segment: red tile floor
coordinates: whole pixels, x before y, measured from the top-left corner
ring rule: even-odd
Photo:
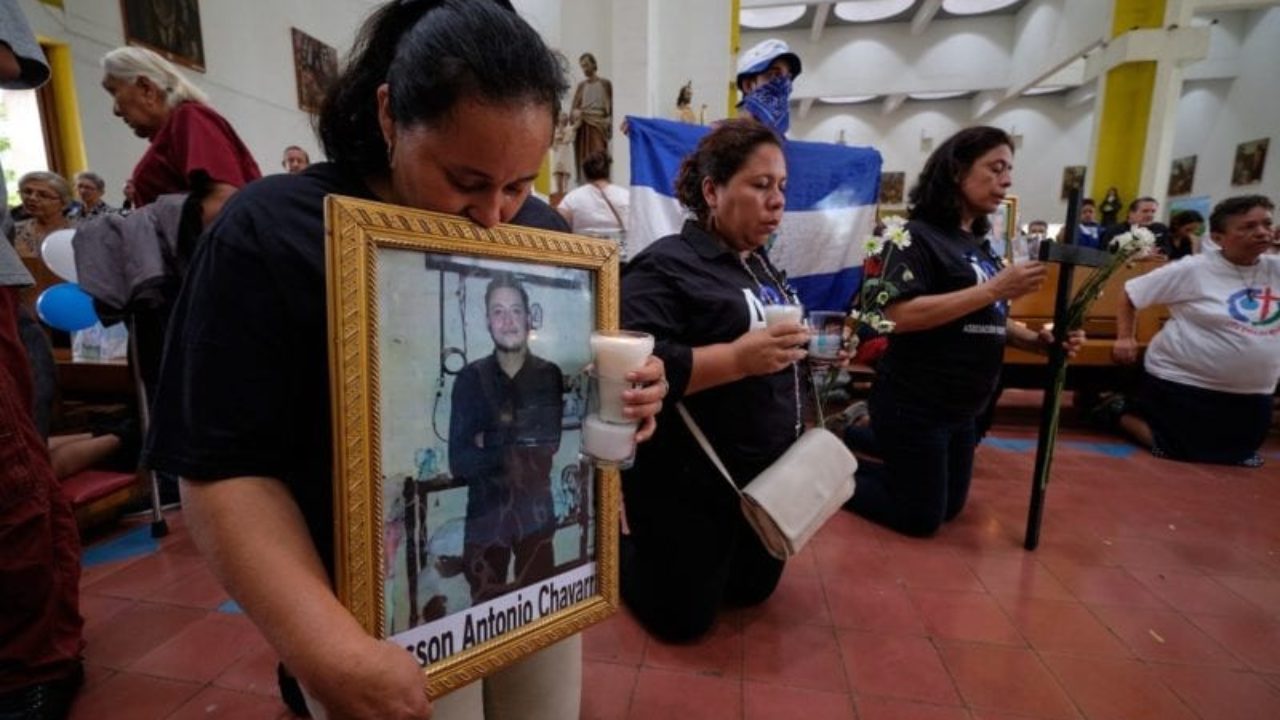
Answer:
[[[671,646],[650,639],[625,612],[586,632],[583,719],[799,718],[805,720],[1007,720],[1040,718],[1238,720],[1280,718],[1280,441],[1263,449],[1268,465],[1258,471],[1165,462],[1111,439],[1071,430],[1061,437],[1040,548],[1032,554],[1021,549],[1034,449],[1033,431],[1023,423],[999,425],[979,453],[972,496],[965,513],[932,540],[903,539],[841,512],[787,569],[777,594],[761,607],[726,614],[710,635],[692,646]],[[72,714],[77,719],[289,718],[276,695],[273,652],[214,582],[183,527],[181,511],[168,515],[172,533],[151,553],[145,527],[126,527],[87,549],[83,588],[88,678]]]

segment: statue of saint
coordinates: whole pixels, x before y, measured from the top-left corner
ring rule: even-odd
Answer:
[[[681,87],[677,99],[674,119],[678,121],[690,124],[699,124],[698,119],[691,107],[692,99],[692,81],[688,81],[685,85]]]
[[[609,142],[612,131],[612,89],[610,81],[598,76],[598,64],[592,53],[582,53],[579,62],[586,78],[577,85],[571,107],[570,118],[576,129],[574,148],[576,179],[579,184],[585,182],[582,167],[584,161],[596,152],[609,154]]]

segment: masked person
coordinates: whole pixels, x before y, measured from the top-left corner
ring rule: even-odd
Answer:
[[[739,117],[751,117],[768,126],[780,135],[785,135],[789,127],[789,104],[793,81],[801,72],[801,62],[799,57],[791,52],[787,43],[777,39],[767,39],[744,52],[739,60],[736,82],[739,91],[745,95],[739,106]]]

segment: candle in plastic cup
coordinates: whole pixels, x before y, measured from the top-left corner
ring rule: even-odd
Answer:
[[[585,419],[583,425],[582,447],[583,453],[603,463],[626,467],[630,465],[635,449],[634,436],[638,427],[638,421],[622,424],[608,422],[596,414],[590,414]]]
[[[766,326],[770,327],[782,323],[800,323],[803,315],[803,306],[796,304],[774,304],[764,306],[764,311]]]
[[[837,357],[843,340],[844,322],[844,314],[840,312],[822,311],[814,311],[809,314],[809,322],[813,333],[810,338],[809,347],[809,353],[811,357],[823,359],[833,359]]]
[[[625,404],[623,400],[623,393],[632,387],[632,383],[622,378],[612,378],[600,376],[595,377],[598,408],[600,417],[607,422],[614,423],[634,423],[636,419],[627,417],[624,413]]]
[[[621,423],[635,422],[623,414],[623,393],[632,386],[625,378],[628,373],[640,369],[653,351],[654,339],[650,334],[628,331],[596,331],[591,334],[590,345],[593,357],[596,397],[601,417],[608,422]]]
[[[596,373],[603,377],[622,379],[628,373],[641,368],[654,349],[654,337],[646,333],[619,330],[619,331],[593,331],[589,341]]]

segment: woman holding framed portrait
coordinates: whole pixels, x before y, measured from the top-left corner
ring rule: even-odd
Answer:
[[[237,192],[202,239],[174,312],[148,450],[148,466],[181,475],[185,515],[198,545],[227,589],[266,637],[306,693],[305,707],[293,684],[281,683],[292,710],[330,718],[426,718],[432,714],[420,665],[404,647],[372,638],[335,595],[333,443],[326,303],[325,197],[336,194],[460,216],[488,229],[505,221],[563,228],[550,208],[528,205],[530,187],[547,152],[567,82],[553,53],[505,1],[426,0],[385,3],[364,24],[344,71],[325,99],[318,124],[321,141],[332,162],[316,164],[300,175],[274,175]],[[573,636],[438,700],[437,717],[577,717],[581,669],[580,642]],[[665,389],[661,363],[652,357],[625,398],[633,418],[644,420],[637,439],[648,438]]]

